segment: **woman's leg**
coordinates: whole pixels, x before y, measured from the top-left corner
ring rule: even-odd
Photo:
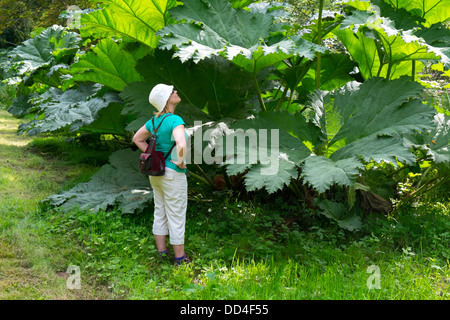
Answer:
[[[150,177],[150,181],[152,186],[153,191],[154,207],[154,213],[153,232],[157,248],[160,253],[166,251],[166,245],[165,240],[168,233],[168,223],[165,210],[164,197],[164,193],[161,185],[162,177]]]
[[[167,177],[164,181],[163,186],[165,211],[168,224],[170,243],[173,246],[175,257],[182,257],[185,255],[184,248],[185,228],[187,204],[187,182],[186,175],[183,173],[173,172],[175,171],[166,168],[167,172],[166,173]]]
[[[185,255],[184,248],[184,244],[180,245],[172,245],[174,252],[175,257],[183,257]]]
[[[154,236],[156,244],[158,251],[158,252],[162,252],[166,251],[166,235],[158,235],[154,234]]]

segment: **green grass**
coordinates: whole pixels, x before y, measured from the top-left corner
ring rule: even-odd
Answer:
[[[117,211],[103,212],[96,215],[74,211],[63,215],[55,211],[51,217],[55,223],[53,229],[46,231],[57,236],[72,229],[74,238],[85,245],[86,255],[73,262],[90,274],[95,274],[103,280],[117,297],[129,299],[284,299],[288,300],[313,299],[449,299],[450,280],[449,275],[449,207],[417,207],[414,212],[406,213],[397,221],[381,218],[371,227],[372,234],[348,234],[332,225],[314,226],[305,231],[299,226],[282,234],[273,231],[277,226],[274,221],[284,221],[278,213],[262,210],[249,220],[246,215],[227,208],[222,215],[213,211],[208,215],[200,213],[192,208],[188,218],[187,249],[193,261],[190,265],[174,268],[171,261],[161,262],[156,259],[154,243],[150,235],[151,220],[148,214],[134,216],[124,215]],[[380,271],[380,289],[368,288],[367,282],[373,273],[368,273],[368,267],[377,265]],[[237,202],[235,207],[241,210],[254,209],[250,204]],[[427,223],[427,229],[413,237],[415,228],[423,228],[423,223]],[[231,235],[225,230],[236,230]]]
[[[50,195],[76,184],[84,179],[88,179],[98,168],[90,163],[74,165],[60,157],[50,156],[42,149],[36,147],[35,142],[48,140],[48,144],[59,145],[61,149],[69,147],[62,142],[56,142],[56,139],[41,137],[33,141],[30,137],[16,134],[19,121],[4,111],[0,109],[0,299],[94,299],[110,297],[107,288],[96,285],[95,277],[86,276],[84,289],[77,291],[67,290],[65,271],[72,256],[83,255],[83,250],[65,234],[54,238],[45,231],[51,222],[46,219],[35,218],[39,208],[39,201]],[[72,151],[77,150],[76,146],[72,146]]]
[[[205,190],[191,180],[186,231],[186,249],[193,263],[175,268],[172,261],[158,261],[151,230],[153,218],[151,208],[141,214],[127,215],[115,210],[94,214],[85,211],[73,210],[67,212],[40,206],[39,201],[50,195],[87,180],[105,160],[106,149],[95,154],[87,148],[81,152],[78,144],[58,138],[40,137],[34,140],[13,134],[18,122],[0,110],[0,299],[249,299],[324,299],[393,299],[450,299],[450,202],[417,204],[404,208],[391,216],[370,216],[362,231],[352,233],[339,228],[336,224],[287,197],[238,199],[230,194]],[[66,283],[68,265],[80,266],[82,290],[68,290]],[[375,274],[367,272],[370,266],[378,266],[380,288],[369,288],[368,284]]]

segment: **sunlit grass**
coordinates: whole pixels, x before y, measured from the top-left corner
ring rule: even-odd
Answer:
[[[8,114],[7,111],[0,108],[0,151],[3,146],[13,146],[22,147],[28,144],[32,139],[25,135],[17,135],[17,128],[20,122],[15,119]]]
[[[18,136],[16,132],[20,121],[14,118],[3,110],[0,110],[0,299],[85,299],[103,297],[108,297],[108,293],[105,287],[99,286],[95,288],[90,283],[90,278],[86,277],[85,289],[78,291],[71,291],[67,289],[65,273],[71,258],[83,253],[82,249],[65,236],[52,237],[46,230],[51,222],[44,219],[36,219],[35,215],[39,207],[39,201],[78,181],[84,176],[89,177],[96,168],[91,165],[66,165],[60,160],[47,157],[39,152],[39,150],[30,146],[33,140],[28,136]]]
[[[57,235],[73,229],[73,237],[83,243],[85,254],[75,262],[86,272],[95,274],[105,281],[113,293],[119,297],[129,299],[167,299],[220,300],[227,299],[250,300],[254,299],[261,300],[281,299],[286,300],[347,300],[378,299],[388,300],[427,299],[450,299],[450,270],[447,258],[449,238],[441,234],[449,223],[447,211],[434,212],[421,208],[416,214],[428,214],[429,218],[423,221],[413,220],[414,214],[398,222],[391,221],[392,226],[406,226],[411,223],[408,233],[412,232],[415,225],[428,221],[430,230],[422,235],[422,240],[404,242],[402,232],[388,226],[379,225],[382,229],[371,235],[347,238],[335,235],[336,229],[316,228],[311,231],[299,232],[290,241],[289,246],[274,245],[277,251],[265,257],[256,257],[251,251],[258,246],[273,247],[272,239],[241,247],[236,238],[246,238],[250,244],[256,235],[249,230],[258,226],[254,224],[233,239],[228,235],[210,236],[203,242],[197,240],[205,237],[208,230],[207,225],[201,229],[191,229],[186,245],[192,260],[191,264],[174,268],[172,260],[162,262],[157,259],[156,250],[150,233],[152,220],[145,214],[136,216],[124,215],[117,211],[101,212],[95,215],[80,211],[69,212],[64,215],[54,211],[50,216],[55,223],[48,232]],[[192,213],[188,218],[188,226],[198,225],[203,217]],[[217,224],[222,220],[220,216],[210,216],[210,224]],[[248,223],[245,218],[237,218],[236,225]],[[437,247],[434,237],[440,235],[439,242],[443,247]],[[375,266],[380,271],[376,275],[371,268]],[[257,216],[253,223],[259,223],[262,216]],[[376,284],[378,278],[379,288],[371,286]],[[224,244],[229,250],[221,249]]]

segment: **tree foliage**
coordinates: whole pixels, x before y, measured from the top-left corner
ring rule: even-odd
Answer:
[[[63,24],[64,22],[60,16],[63,11],[68,9],[69,6],[76,6],[82,9],[90,8],[93,5],[87,0],[72,0],[69,2],[62,0],[29,0],[25,1],[21,0],[0,0],[0,48],[5,47],[15,46],[28,39],[34,28],[46,28],[56,24]]]

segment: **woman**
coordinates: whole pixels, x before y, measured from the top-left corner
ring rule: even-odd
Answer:
[[[184,242],[187,200],[187,190],[186,167],[185,159],[187,150],[186,141],[185,124],[181,117],[174,114],[176,107],[181,100],[173,86],[158,84],[152,90],[149,96],[149,102],[159,111],[155,113],[154,124],[156,128],[163,121],[157,132],[157,139],[156,150],[161,151],[166,155],[172,148],[175,140],[176,148],[176,155],[172,156],[175,150],[166,158],[166,170],[164,176],[150,176],[150,180],[153,190],[155,207],[154,214],[153,232],[160,258],[166,258],[168,253],[166,246],[166,236],[169,235],[169,240],[174,249],[175,261],[177,265],[190,261],[184,250]],[[147,147],[146,140],[155,129],[150,119],[146,124],[139,129],[133,137],[133,141],[144,153]]]

